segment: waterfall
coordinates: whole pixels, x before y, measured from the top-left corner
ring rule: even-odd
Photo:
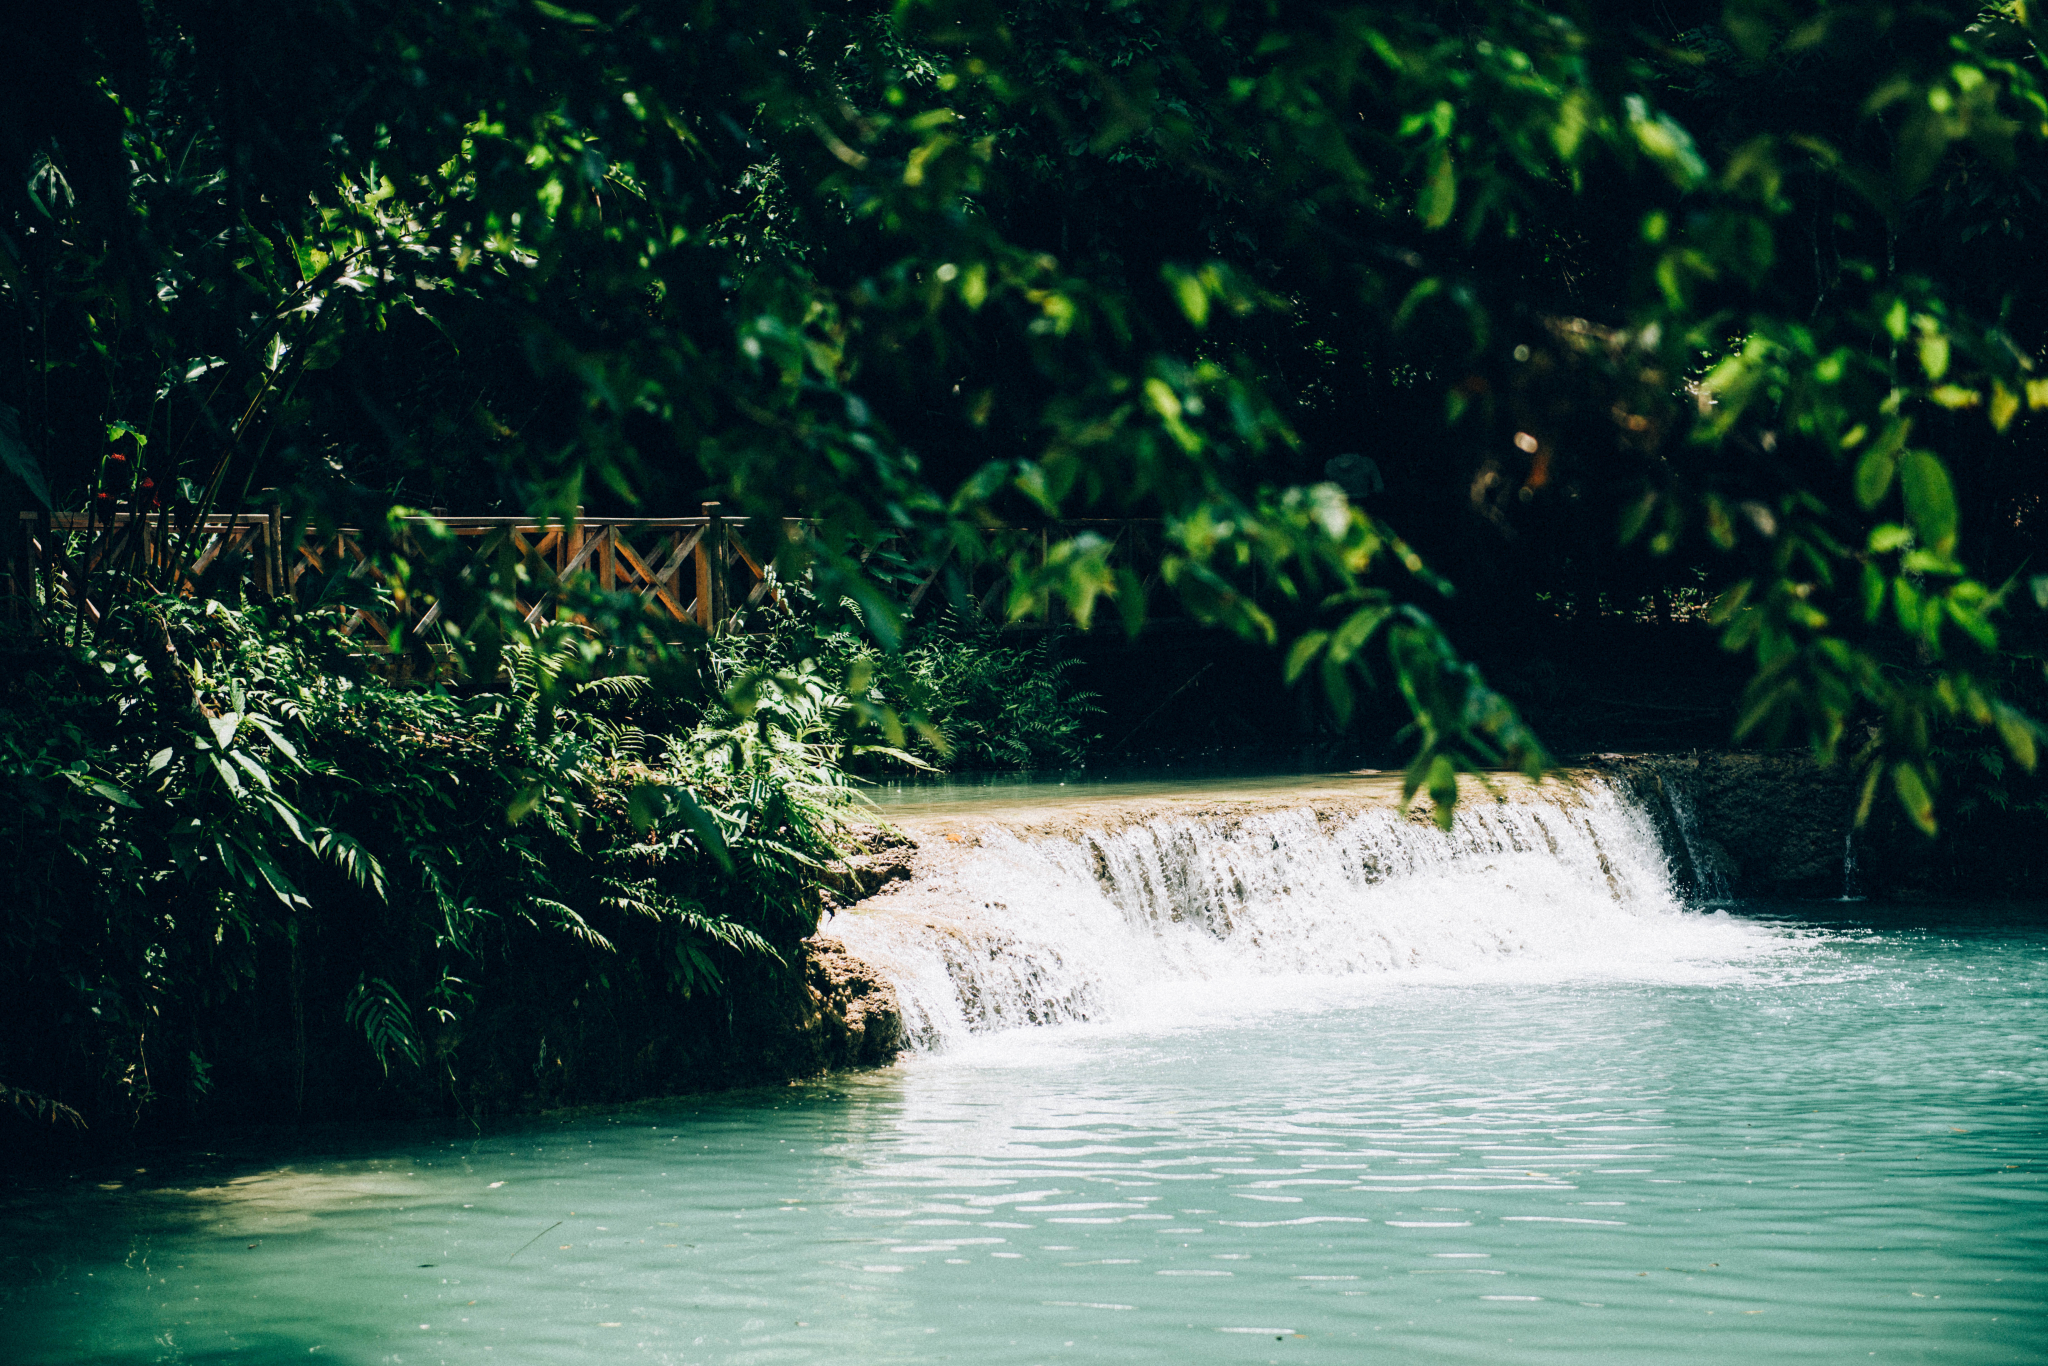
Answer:
[[[1660,774],[1664,793],[1693,874],[1694,893],[1697,899],[1710,902],[1727,900],[1730,893],[1725,872],[1706,844],[1690,789],[1674,772]]]
[[[1855,846],[1855,830],[1853,822],[1844,835],[1843,886],[1841,901],[1862,901]]]
[[[912,1046],[929,1050],[978,1032],[1120,1016],[1159,990],[1217,1000],[1246,980],[1400,974],[1446,977],[1662,973],[1682,963],[1739,955],[1755,936],[1736,921],[1683,909],[1650,815],[1599,778],[1523,791],[1505,801],[1475,795],[1461,802],[1448,834],[1385,805],[1335,812],[1272,806],[1230,814],[1170,815],[1103,830],[1027,840],[999,827],[982,830],[978,843],[939,854],[921,876],[836,917],[831,932],[894,981]]]

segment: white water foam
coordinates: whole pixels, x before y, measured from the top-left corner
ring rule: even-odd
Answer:
[[[1175,983],[1206,983],[1202,996],[1223,1010],[1235,999],[1271,998],[1278,979],[1397,974],[1434,980],[1553,980],[1581,975],[1691,981],[1725,978],[1730,963],[1770,951],[1784,941],[1726,916],[1685,910],[1649,817],[1612,787],[1594,778],[1497,801],[1466,799],[1448,834],[1382,807],[1334,817],[1283,809],[1225,818],[1166,817],[1116,831],[1028,841],[996,828],[923,881],[837,916],[831,932],[894,980],[912,1047],[929,1051],[978,1033],[1075,1021],[1115,1019]]]

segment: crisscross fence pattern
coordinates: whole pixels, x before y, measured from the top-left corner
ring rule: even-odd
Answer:
[[[328,596],[337,575],[374,587],[386,582],[360,528],[291,533],[275,510],[267,513],[216,514],[182,527],[159,515],[24,514],[9,561],[6,590],[18,603],[38,591],[62,596],[95,621],[110,597],[143,584],[183,592],[220,591],[224,577],[266,596],[290,595],[304,602]],[[658,615],[716,631],[735,611],[777,596],[771,554],[764,559],[749,546],[738,523],[723,519],[712,506],[696,518],[578,518],[544,523],[528,517],[438,517],[438,527],[482,559],[510,551],[528,570],[518,608],[530,625],[547,616],[570,578],[585,572],[606,592],[636,591]],[[423,635],[438,621],[442,604],[366,606],[358,599],[344,607],[343,633],[385,640],[402,627]],[[804,523],[788,522],[785,534],[803,535]]]
[[[386,580],[361,529],[297,530],[272,511],[214,515],[186,524],[167,514],[22,514],[5,557],[0,610],[20,613],[31,600],[63,598],[96,622],[112,598],[141,588],[221,595],[228,590],[291,597],[303,604],[334,600],[344,635],[386,644],[397,631],[418,639],[433,633],[443,604],[374,593]],[[720,516],[718,504],[706,504],[697,517],[585,518],[543,522],[530,517],[438,516],[432,520],[482,561],[510,552],[527,568],[517,607],[529,625],[543,621],[560,604],[563,585],[586,573],[604,592],[637,592],[654,615],[714,632],[730,628],[760,603],[779,601],[774,547],[749,543],[760,528]],[[1042,566],[1051,546],[1067,535],[1090,531],[1108,544],[1111,562],[1135,570],[1148,598],[1161,579],[1162,527],[1155,519],[1102,519],[1011,531],[1012,554]],[[1006,561],[956,567],[960,586],[981,616],[1003,619],[1013,577]],[[891,567],[913,612],[929,596],[945,566],[908,564],[896,555]],[[779,533],[792,539],[810,535],[810,523],[790,518]],[[1018,626],[1028,627],[1055,615],[1049,600]],[[357,581],[370,592],[335,593],[337,577]],[[867,552],[870,558],[893,550],[887,541]]]

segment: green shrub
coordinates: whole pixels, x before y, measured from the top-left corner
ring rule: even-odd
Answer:
[[[1090,727],[1101,711],[1091,693],[1078,689],[1071,676],[1080,661],[1059,656],[1060,632],[1045,633],[1024,642],[986,626],[949,618],[910,637],[898,657],[888,657],[867,640],[854,619],[835,629],[818,630],[819,613],[809,609],[805,615],[780,618],[766,630],[723,638],[719,644],[720,669],[728,679],[807,666],[855,700],[847,705],[900,715],[906,721],[890,746],[868,746],[869,766],[920,767],[941,770],[1027,770],[1073,768],[1083,763],[1099,736]]]
[[[975,634],[936,634],[905,652],[908,668],[932,700],[932,720],[949,747],[946,766],[965,769],[1042,769],[1078,767],[1098,736],[1088,729],[1099,712],[1092,693],[1077,691],[1069,676],[1079,661],[1057,656],[1055,636],[1042,635],[1028,645],[1011,645],[986,632]]]
[[[717,1066],[716,1029],[730,1028],[739,996],[783,982],[819,912],[817,881],[845,790],[827,747],[801,733],[799,697],[660,735],[634,723],[645,679],[602,677],[543,689],[564,671],[539,647],[513,651],[502,688],[463,696],[389,686],[301,621],[164,597],[122,603],[80,648],[27,636],[0,645],[0,847],[10,851],[10,894],[0,910],[0,1080],[18,1110],[127,1123],[208,1115],[546,1103],[663,1089],[662,1071]],[[599,1039],[613,1050],[671,1039],[667,1057],[622,1058],[607,1076],[589,1058]]]

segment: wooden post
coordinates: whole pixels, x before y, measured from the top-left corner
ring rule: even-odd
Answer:
[[[720,622],[715,597],[718,576],[712,541],[721,529],[719,518],[720,503],[707,502],[701,505],[706,526],[694,552],[696,585],[695,615],[698,625],[707,632],[714,631]]]
[[[284,551],[281,503],[273,502],[268,513],[268,558],[273,596],[282,598],[290,595],[290,587],[287,563]]]
[[[736,555],[731,539],[730,528],[719,513],[719,505],[713,504],[713,515],[719,518],[715,526],[716,536],[714,549],[715,563],[713,578],[713,615],[716,629],[722,629],[730,622],[731,606],[729,599],[732,568]]]
[[[615,551],[617,528],[616,522],[605,522],[600,533],[602,539],[598,553],[601,589],[608,593],[614,591],[616,584]]]

